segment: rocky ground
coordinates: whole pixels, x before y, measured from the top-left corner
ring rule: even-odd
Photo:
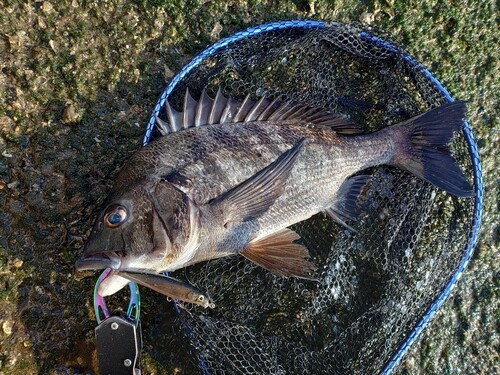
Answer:
[[[494,1],[441,2],[429,0],[414,2],[340,0],[250,1],[165,0],[107,1],[20,1],[2,0],[0,15],[0,304],[0,374],[64,374],[92,370],[94,359],[94,316],[90,295],[95,278],[78,281],[73,278],[73,263],[90,228],[92,214],[102,201],[121,163],[138,147],[153,105],[165,84],[191,57],[212,42],[249,26],[280,19],[311,18],[370,23],[388,32],[439,78],[455,97],[469,101],[468,117],[481,153],[485,186],[485,203],[481,235],[474,257],[454,292],[420,340],[412,349],[397,372],[401,374],[499,374],[499,299],[498,248],[499,234],[498,123],[499,93],[498,12]],[[149,352],[145,355],[144,373],[184,373],[173,365],[158,363]]]

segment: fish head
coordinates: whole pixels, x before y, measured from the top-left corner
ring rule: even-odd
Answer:
[[[144,270],[148,272],[158,272],[163,271],[168,260],[177,258],[173,243],[179,236],[182,221],[186,208],[185,200],[182,193],[162,180],[157,182],[139,184],[124,191],[118,189],[112,192],[108,197],[97,217],[90,235],[83,249],[83,254],[76,262],[75,267],[76,271],[91,270],[98,270],[108,268],[115,270]],[[100,294],[104,296],[112,294],[126,285],[127,281],[123,278],[116,275],[111,275],[100,285]]]

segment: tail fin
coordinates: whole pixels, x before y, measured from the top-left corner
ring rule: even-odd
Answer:
[[[397,146],[391,163],[409,171],[414,174],[430,182],[439,188],[459,197],[470,197],[474,195],[473,189],[460,169],[456,161],[451,155],[447,146],[451,140],[455,131],[461,131],[466,109],[466,102],[458,101],[444,104],[423,114],[395,126],[399,128]]]

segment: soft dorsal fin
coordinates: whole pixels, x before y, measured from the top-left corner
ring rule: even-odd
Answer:
[[[230,97],[225,97],[219,87],[215,99],[210,98],[204,89],[198,101],[194,100],[187,89],[184,100],[183,111],[179,112],[173,109],[167,100],[165,104],[166,120],[155,117],[159,132],[163,135],[198,126],[217,124],[262,121],[271,121],[275,122],[291,120],[313,127],[329,128],[340,134],[357,134],[362,132],[361,128],[349,120],[322,108],[282,101],[278,99],[271,100],[265,96],[256,101],[251,100],[248,94],[243,101],[238,101]]]

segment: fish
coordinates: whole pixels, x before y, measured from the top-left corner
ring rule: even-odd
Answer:
[[[204,90],[196,101],[186,89],[182,111],[176,111],[167,100],[165,104],[165,121],[157,117],[157,127],[163,136],[134,153],[121,170],[97,217],[82,254],[75,264],[75,270],[112,268],[118,272],[101,282],[99,293],[104,296],[115,293],[126,285],[131,276],[121,272],[139,269],[151,274],[174,271],[198,263],[222,257],[240,255],[278,275],[317,281],[316,267],[310,259],[308,249],[297,241],[300,235],[288,227],[322,212],[341,225],[350,228],[347,222],[359,216],[358,200],[370,182],[370,175],[361,173],[368,168],[380,165],[397,166],[457,197],[469,198],[474,195],[472,187],[449,150],[449,145],[455,133],[462,130],[467,104],[462,101],[446,103],[400,123],[367,134],[348,118],[325,109],[263,96],[254,102],[248,94],[242,101],[223,95],[220,88],[213,99]]]
[[[176,299],[198,305],[207,308],[213,308],[216,306],[207,295],[187,283],[166,275],[152,274],[140,272],[124,271],[115,271],[116,274],[128,280],[149,288],[170,298]]]

